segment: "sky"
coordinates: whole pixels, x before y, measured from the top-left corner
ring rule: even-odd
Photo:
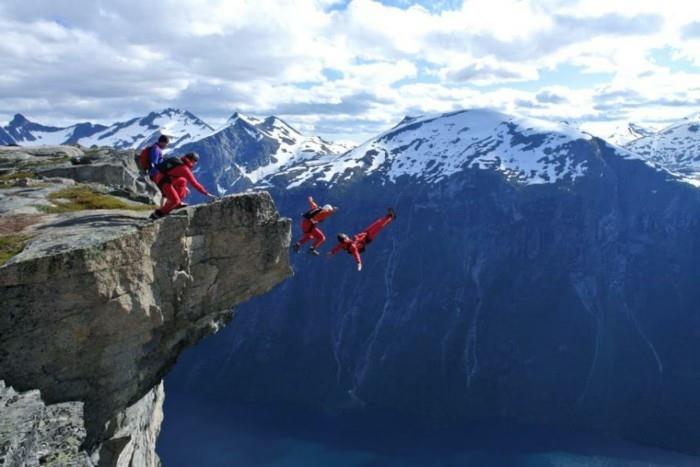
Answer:
[[[404,117],[484,106],[511,114],[570,121],[601,135],[628,121],[658,128],[700,110],[700,1],[677,0],[239,0],[0,0],[0,122],[8,122],[16,112],[41,123],[66,125],[81,121],[110,123],[168,107],[185,108],[216,127],[236,111],[256,116],[277,115],[307,135],[360,142],[394,125]]]

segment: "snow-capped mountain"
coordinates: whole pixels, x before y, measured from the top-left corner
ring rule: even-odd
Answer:
[[[104,131],[107,127],[103,125],[94,125],[90,123],[82,123],[66,127],[55,127],[43,125],[29,120],[24,116],[17,113],[14,117],[3,130],[11,136],[15,143],[22,145],[49,145],[74,144],[99,132]]]
[[[360,173],[367,175],[377,172],[382,173],[386,180],[393,181],[404,176],[419,178],[423,181],[435,183],[467,168],[483,169],[500,173],[509,180],[523,184],[537,184],[576,179],[585,173],[587,160],[571,149],[576,141],[590,141],[592,137],[569,126],[541,120],[514,117],[490,110],[474,109],[433,116],[424,116],[404,119],[396,126],[373,139],[344,154],[318,157],[311,160],[297,160],[281,167],[269,182],[280,183],[279,177],[284,177],[289,189],[311,181],[334,184]]]
[[[656,132],[653,130],[631,122],[626,124],[620,125],[613,130],[610,134],[603,138],[607,141],[619,146],[623,146],[637,139],[653,135]]]
[[[169,108],[161,112],[151,112],[147,116],[113,124],[108,128],[90,137],[78,141],[85,146],[108,146],[120,149],[134,148],[138,149],[153,143],[162,133],[171,137],[170,149],[174,149],[188,143],[202,138],[211,133],[214,129],[190,112],[178,109]]]
[[[178,154],[194,151],[202,156],[197,172],[204,183],[216,188],[219,194],[240,191],[259,183],[266,177],[276,174],[285,167],[304,163],[309,161],[335,157],[349,149],[348,145],[328,142],[319,137],[306,137],[279,118],[272,116],[260,119],[235,113],[228,120],[225,125],[200,140],[183,145],[174,152]]]
[[[328,238],[320,249],[331,250],[337,233],[356,234],[393,207],[398,217],[365,249],[361,273],[344,251],[327,260],[303,253],[290,257],[297,275],[276,289],[237,310],[235,324],[182,360],[167,383],[171,389],[179,386],[211,400],[305,404],[332,412],[385,410],[427,420],[430,426],[460,420],[508,419],[585,427],[657,445],[698,452],[700,432],[685,428],[697,423],[697,413],[686,409],[696,403],[700,382],[696,376],[700,253],[700,191],[655,168],[627,150],[563,124],[516,118],[483,109],[407,120],[347,153],[289,161],[257,184],[267,187],[282,215],[294,217],[294,240],[300,239],[299,215],[307,209],[307,195],[341,208],[320,226]],[[257,121],[239,121],[227,130],[240,137],[238,159],[247,172],[270,163],[254,149],[274,141],[261,133]]]
[[[254,163],[250,161],[242,161],[238,164],[245,168],[244,176],[249,179],[252,183],[256,183],[265,177],[275,173],[285,166],[311,160],[316,160],[325,157],[342,154],[352,147],[343,143],[333,143],[316,136],[306,137],[279,118],[272,116],[263,119],[265,120],[244,116],[236,112],[228,121],[228,125],[236,127],[239,122],[246,122],[239,127],[254,136],[258,141],[266,137],[277,142],[277,148],[273,153],[266,155],[265,160]]]
[[[679,121],[654,134],[637,139],[627,144],[626,148],[638,154],[645,159],[682,176],[692,183],[700,183],[700,112]]]
[[[33,122],[18,113],[4,129],[17,144],[30,146],[35,145],[78,144],[88,147],[93,145],[114,147],[120,149],[137,149],[152,143],[163,133],[171,137],[171,149],[204,137],[212,132],[213,128],[194,115],[187,111],[169,108],[159,112],[152,112],[144,117],[134,118],[124,122],[118,122],[108,126],[83,123],[65,127],[52,127]]]

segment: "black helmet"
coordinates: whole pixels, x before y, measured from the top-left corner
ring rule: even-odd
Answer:
[[[170,141],[168,136],[164,134],[161,134],[158,139],[159,144],[160,143],[164,143],[168,144],[169,142]]]
[[[199,161],[199,155],[195,152],[186,153],[184,157],[188,158],[196,162]]]
[[[344,233],[339,233],[337,236],[338,241],[340,242],[344,242],[349,239],[348,235],[347,235]]]

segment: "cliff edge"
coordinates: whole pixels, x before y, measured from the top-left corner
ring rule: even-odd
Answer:
[[[75,402],[70,414],[77,413],[83,404],[85,436],[82,445],[86,465],[159,466],[154,447],[162,418],[163,379],[181,351],[230,321],[235,305],[267,291],[291,275],[287,252],[290,238],[290,220],[280,218],[270,195],[262,192],[230,196],[209,204],[185,208],[157,222],[148,222],[146,210],[85,210],[48,214],[23,214],[32,216],[31,237],[21,251],[0,267],[0,374],[6,396],[0,403],[0,466],[13,465],[8,452],[37,438],[30,429],[24,440],[18,440],[10,420],[22,396],[39,404],[37,389],[47,407],[37,412],[44,417],[61,409],[56,404]],[[31,465],[39,454],[30,449],[22,462]],[[46,182],[26,190],[46,191]],[[20,214],[7,212],[5,221],[16,219]]]

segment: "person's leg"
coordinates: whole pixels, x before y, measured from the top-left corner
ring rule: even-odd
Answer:
[[[314,226],[314,227],[310,233],[316,240],[313,245],[312,248],[316,249],[317,250],[326,240],[326,238],[324,234],[318,227]]]
[[[187,180],[183,177],[176,177],[172,183],[173,187],[177,192],[181,200],[184,200],[187,194]]]
[[[180,199],[180,201],[177,207],[186,207],[186,203],[183,203],[187,195],[187,180],[183,177],[176,177],[172,182],[173,189],[174,189]]]
[[[312,222],[307,219],[303,219],[302,222],[301,227],[303,234],[302,238],[296,243],[301,246],[314,237],[313,232],[315,228]]]
[[[149,177],[150,179],[158,189],[161,195],[161,199],[160,204],[161,207],[165,205],[166,201],[166,198],[162,191],[161,182],[164,176],[162,173],[158,172],[154,175]]]
[[[311,230],[313,229],[313,225],[310,220],[303,218],[301,224],[301,229],[303,233],[302,237],[296,242],[293,246],[294,251],[298,253],[300,250],[302,245],[304,244],[312,238]]]
[[[162,215],[166,215],[175,208],[179,205],[181,200],[178,194],[174,188],[170,183],[162,185],[161,190],[166,199],[165,205],[158,210]]]
[[[361,233],[366,233],[365,240],[366,243],[373,241],[377,234],[393,220],[394,216],[392,214],[388,214],[373,223]]]

